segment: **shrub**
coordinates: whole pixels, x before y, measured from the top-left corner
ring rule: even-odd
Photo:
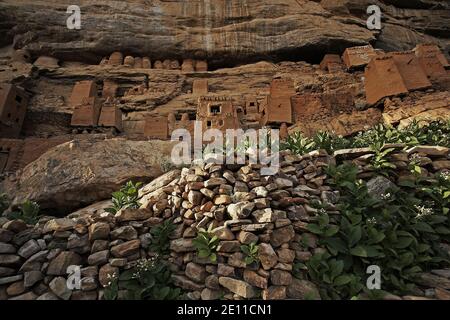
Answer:
[[[374,295],[363,285],[367,267],[375,264],[381,268],[383,289],[398,294],[411,294],[415,289],[415,280],[418,274],[431,269],[448,265],[449,257],[438,245],[443,241],[449,241],[450,229],[448,215],[450,188],[448,174],[437,175],[436,179],[420,180],[411,186],[407,184],[390,190],[380,201],[371,197],[364,182],[356,179],[356,169],[347,164],[336,167],[330,167],[327,172],[331,177],[332,182],[340,192],[341,196],[337,207],[341,214],[331,219],[324,212],[319,215],[316,222],[308,224],[308,230],[318,235],[321,244],[327,248],[327,252],[313,256],[307,264],[308,276],[319,285],[322,297],[332,299],[349,299],[362,292]]]
[[[39,215],[40,209],[39,205],[35,202],[27,200],[19,207],[19,211],[14,211],[8,214],[8,218],[12,220],[19,219],[23,220],[24,222],[28,224],[33,225],[37,223],[39,219]]]
[[[109,284],[105,287],[104,296],[106,300],[117,300],[119,290],[126,290],[126,299],[131,300],[174,300],[179,298],[181,294],[181,289],[173,286],[171,277],[171,273],[166,262],[162,261],[157,256],[151,259],[145,259],[139,260],[134,268],[126,271],[119,275],[113,275]]]
[[[259,247],[256,243],[252,243],[248,245],[243,245],[240,247],[242,252],[244,253],[245,257],[244,262],[248,265],[255,263],[259,264],[259,259],[258,255]]]
[[[201,258],[208,258],[212,262],[217,262],[217,256],[216,252],[219,241],[218,237],[204,230],[200,230],[197,236],[193,241],[194,246],[197,250],[198,256]]]
[[[112,196],[113,207],[105,209],[105,211],[115,214],[120,210],[129,208],[132,209],[137,209],[140,205],[138,201],[138,194],[139,190],[142,186],[142,183],[139,182],[135,184],[131,181],[128,181],[118,192],[114,192]]]
[[[152,235],[152,239],[151,243],[149,247],[150,251],[157,253],[161,255],[169,254],[170,241],[169,237],[173,232],[176,228],[171,219],[165,221],[161,224],[152,228],[149,233]]]

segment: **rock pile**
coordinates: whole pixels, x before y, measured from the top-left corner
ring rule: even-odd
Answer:
[[[341,196],[327,184],[326,166],[350,160],[359,166],[361,178],[369,180],[369,188],[374,195],[383,191],[387,183],[376,175],[367,164],[373,153],[368,149],[342,150],[331,156],[324,151],[315,151],[300,157],[283,150],[278,174],[274,176],[261,176],[259,165],[227,165],[203,164],[169,172],[140,189],[140,209],[122,209],[114,215],[103,210],[111,204],[107,201],[78,211],[61,219],[42,218],[36,226],[30,226],[19,220],[8,221],[0,217],[0,299],[37,299],[41,300],[62,299],[102,299],[104,286],[108,284],[111,275],[120,273],[133,267],[139,259],[154,256],[148,248],[152,238],[149,229],[169,218],[177,227],[171,236],[169,261],[173,274],[174,283],[185,290],[191,299],[244,299],[248,298],[277,299],[320,299],[318,288],[310,281],[297,279],[293,275],[294,262],[307,262],[314,253],[323,252],[315,235],[307,231],[307,224],[315,219],[318,210],[311,203],[318,201],[328,204],[328,214],[339,214],[335,206]],[[449,149],[440,147],[417,147],[407,150],[402,146],[393,146],[399,149],[389,155],[398,167],[399,179],[406,179],[410,159],[416,159],[421,166],[423,175],[450,170]],[[208,230],[218,237],[217,259],[200,258],[193,241],[200,229]],[[432,288],[436,298],[449,298],[450,280],[448,269],[436,274],[426,274],[420,284],[425,288]],[[81,265],[81,290],[70,290],[67,286],[67,268],[72,265]],[[257,243],[259,263],[248,263],[241,246]],[[403,297],[410,300],[417,297]]]

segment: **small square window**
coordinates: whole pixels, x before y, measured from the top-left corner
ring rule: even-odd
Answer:
[[[221,106],[219,105],[214,105],[210,106],[210,113],[213,114],[220,114],[221,112]]]
[[[17,103],[21,104],[22,102],[22,97],[18,95],[16,95],[15,100]]]
[[[207,126],[209,129],[212,125],[212,122],[211,121],[207,121]]]

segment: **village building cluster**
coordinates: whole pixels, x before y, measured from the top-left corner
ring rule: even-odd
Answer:
[[[279,128],[281,138],[285,138],[291,132],[300,131],[309,136],[320,130],[333,130],[345,135],[354,133],[347,130],[345,124],[350,121],[353,127],[362,129],[367,118],[381,121],[381,114],[377,107],[385,98],[402,95],[418,90],[425,90],[438,85],[450,89],[449,63],[438,47],[431,44],[423,44],[410,51],[385,53],[368,45],[346,49],[342,56],[331,54],[325,55],[319,67],[326,73],[359,72],[363,75],[367,106],[372,108],[356,111],[353,93],[345,91],[326,93],[297,92],[293,78],[275,78],[271,82],[268,94],[262,98],[258,96],[245,96],[238,102],[230,96],[219,95],[210,91],[207,74],[201,74],[193,81],[191,93],[198,102],[195,115],[189,112],[163,115],[147,115],[136,131],[139,139],[170,139],[172,132],[178,129],[187,129],[192,135],[195,121],[200,121],[204,130],[211,128],[222,130],[270,127]],[[19,139],[31,94],[21,87],[11,84],[0,84],[0,172],[13,172],[34,160],[51,147],[70,140],[70,137],[33,138]],[[68,103],[72,111],[71,122],[72,134],[87,133],[106,133],[116,135],[132,136],[124,124],[125,118],[120,108],[120,85],[113,80],[105,79],[100,83],[93,80],[80,81],[74,85]],[[152,61],[147,57],[137,57],[125,56],[119,52],[115,52],[101,61],[101,65],[120,66],[124,65],[133,68],[179,70],[183,72],[204,72],[208,70],[208,62],[188,59],[180,63],[176,60]],[[121,93],[126,96],[144,94],[153,91],[146,76],[142,84]],[[56,59],[49,57],[40,57],[37,62],[43,65],[54,66],[59,63]],[[15,59],[30,59],[26,52],[17,52]]]

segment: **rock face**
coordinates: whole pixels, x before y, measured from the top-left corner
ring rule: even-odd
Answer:
[[[43,209],[56,209],[62,213],[105,199],[110,198],[112,192],[117,191],[126,181],[133,180],[149,181],[162,173],[161,161],[170,156],[170,143],[159,141],[133,141],[117,139],[97,141],[84,140],[80,141],[75,140],[56,147],[25,168],[17,184],[17,190],[13,204],[21,204],[26,199],[31,199],[39,203]]]
[[[120,210],[116,215],[103,211],[108,202],[96,204],[59,219],[42,218],[35,226],[27,226],[18,219],[0,225],[0,292],[5,292],[1,299],[65,299],[102,299],[102,287],[108,284],[111,275],[129,270],[141,260],[155,256],[148,245],[153,236],[151,228],[168,219],[177,226],[170,237],[170,253],[166,257],[172,272],[172,283],[183,289],[191,299],[298,299],[302,300],[321,299],[318,286],[293,270],[297,262],[306,263],[314,254],[324,249],[318,241],[317,236],[309,232],[305,226],[316,217],[317,211],[311,204],[321,199],[330,204],[329,213],[337,214],[335,205],[339,196],[328,183],[329,178],[322,168],[328,163],[351,161],[358,163],[361,176],[369,183],[371,193],[375,195],[386,192],[383,188],[393,182],[377,176],[370,167],[368,157],[374,152],[368,149],[341,150],[332,157],[322,150],[299,156],[283,150],[280,161],[282,171],[273,177],[261,176],[260,166],[254,165],[235,166],[200,164],[167,173],[142,188],[140,200],[147,208]],[[450,149],[442,147],[418,146],[408,149],[400,148],[389,155],[391,161],[421,157],[431,159],[421,164],[425,176],[450,170],[450,164],[443,170],[439,164],[450,156]],[[438,269],[421,275],[416,281],[426,296],[440,299],[448,299],[450,286],[450,269]],[[209,230],[219,238],[215,252],[216,259],[200,258],[193,240],[201,228]],[[82,270],[81,289],[69,290],[67,268],[78,264]],[[237,216],[233,204],[240,203],[243,198],[252,199],[255,205],[247,208],[245,216]],[[257,250],[250,262],[241,246],[257,243]],[[214,198],[232,193],[231,203],[212,204]],[[398,167],[398,182],[410,173],[407,166]],[[190,190],[201,188],[211,192],[202,192],[195,198],[189,197]],[[26,241],[21,241],[25,234],[32,237]],[[403,299],[391,294],[388,299]],[[406,295],[405,300],[419,298]],[[156,193],[158,197],[147,197]]]
[[[71,14],[65,14],[67,3],[63,1],[18,3],[14,1],[3,1],[0,5],[1,18],[4,22],[0,28],[1,33],[7,35],[1,40],[3,45],[14,42],[16,47],[26,49],[36,57],[51,53],[60,58],[89,59],[100,61],[101,57],[107,55],[125,46],[128,52],[159,59],[196,57],[205,58],[221,65],[236,58],[232,63],[264,56],[301,55],[314,60],[330,46],[340,51],[346,45],[358,45],[379,39],[380,47],[393,50],[407,49],[416,42],[432,42],[441,41],[445,47],[449,42],[438,38],[447,33],[449,28],[448,3],[435,1],[387,1],[351,0],[329,1],[268,0],[222,1],[150,1],[138,0],[134,1],[103,1],[95,6],[88,2],[81,5],[83,33],[66,29],[66,20]],[[380,5],[384,16],[384,30],[379,34],[366,29],[367,7],[374,4]],[[55,37],[62,42],[52,41]]]

